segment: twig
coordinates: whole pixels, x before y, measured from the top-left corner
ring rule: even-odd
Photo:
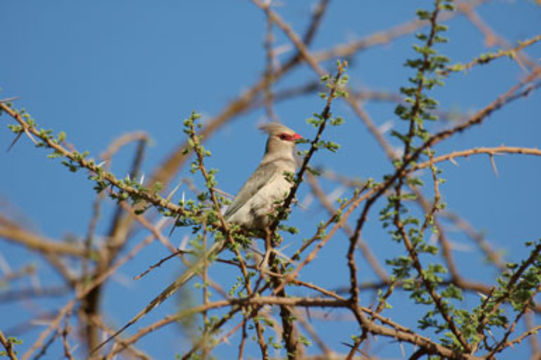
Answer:
[[[435,157],[430,161],[421,162],[412,166],[411,171],[419,170],[431,166],[431,163],[434,164],[454,159],[458,157],[467,157],[478,154],[498,155],[506,153],[511,154],[519,154],[541,156],[541,150],[534,148],[518,147],[502,146],[497,147],[481,147],[460,151],[455,151],[451,153]]]
[[[68,302],[58,313],[55,318],[51,320],[50,324],[39,336],[33,344],[22,357],[23,360],[28,360],[37,349],[40,348],[50,332],[58,328],[61,320],[64,316],[72,310],[76,303],[85,297],[97,286],[107,279],[113,274],[125,263],[130,260],[144,247],[154,240],[154,235],[149,235],[134,247],[122,258],[118,260],[106,271],[102,273],[87,286],[83,289],[78,291],[75,297]]]
[[[17,357],[14,351],[12,342],[4,336],[3,332],[0,329],[0,342],[4,348],[8,357],[12,360],[17,360]]]
[[[161,259],[157,262],[153,264],[146,270],[140,274],[134,277],[134,280],[138,280],[145,276],[147,274],[154,269],[161,266],[163,263],[175,257],[180,254],[185,254],[190,253],[192,252],[181,250],[180,249]]]
[[[135,342],[143,336],[160,328],[168,324],[179,320],[187,316],[207,310],[215,309],[229,306],[268,305],[282,305],[302,307],[332,307],[340,308],[349,306],[349,301],[318,299],[271,297],[259,296],[261,297],[234,299],[212,302],[205,306],[201,305],[188,309],[182,311],[174,315],[167,316],[157,322],[139,330],[138,332],[126,340],[125,344],[128,345]],[[367,321],[365,325],[375,334],[393,338],[427,348],[433,352],[447,357],[459,359],[480,359],[477,357],[459,353],[433,342],[429,339],[409,331],[403,331],[396,327],[390,328]],[[359,306],[359,311],[362,311]]]
[[[98,166],[92,161],[76,155],[48,137],[44,136],[34,127],[28,127],[28,125],[22,118],[20,114],[5,104],[0,102],[0,109],[4,111],[24,127],[27,128],[29,133],[38,137],[50,148],[54,150],[66,158],[76,163],[80,166],[87,169],[95,174],[101,174],[102,178],[116,188],[120,189],[128,194],[138,196],[159,208],[164,208],[170,210],[176,214],[183,214],[185,213],[184,209],[160,197],[148,192],[143,192],[138,190],[131,186],[126,185],[109,173],[101,171]]]
[[[457,6],[458,11],[462,12],[466,17],[485,37],[485,42],[486,46],[491,47],[497,44],[498,45],[506,49],[511,47],[509,43],[505,39],[500,36],[487,24],[483,20],[468,2],[460,2]],[[521,67],[525,65],[532,69],[536,68],[538,65],[521,52],[518,50],[516,60]]]
[[[70,347],[68,339],[68,336],[71,330],[69,326],[69,314],[67,314],[67,315],[64,319],[64,327],[61,332],[62,342],[64,351],[64,355],[67,359],[72,360],[74,360]]]
[[[479,64],[486,64],[496,59],[506,56],[514,58],[518,52],[527,47],[541,41],[541,34],[532,38],[519,42],[519,45],[515,47],[508,50],[499,50],[498,52],[478,57],[471,61],[463,65],[461,64],[457,64],[450,66],[443,70],[438,73],[444,76],[448,76],[452,72],[465,71],[470,69]]]
[[[85,249],[74,245],[58,242],[36,234],[29,231],[16,224],[4,217],[0,216],[0,237],[18,244],[21,244],[31,249],[48,254],[65,255],[79,257],[87,257],[89,255]]]

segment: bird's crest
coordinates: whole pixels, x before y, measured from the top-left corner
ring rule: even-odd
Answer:
[[[277,123],[266,123],[260,126],[259,125],[259,129],[268,134],[272,136],[272,135],[276,135],[284,133],[289,134],[296,134],[296,132],[285,126],[281,124]]]

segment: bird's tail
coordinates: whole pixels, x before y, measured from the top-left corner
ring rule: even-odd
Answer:
[[[143,309],[121,328],[108,338],[93,349],[91,350],[91,354],[93,354],[128,328],[159,305],[179,289],[183,285],[199,273],[207,260],[220,253],[224,247],[225,243],[222,241],[218,241],[188,269],[178,278],[157,296]]]

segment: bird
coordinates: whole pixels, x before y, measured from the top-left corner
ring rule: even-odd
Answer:
[[[235,224],[246,230],[265,231],[272,222],[271,216],[279,202],[285,200],[293,184],[287,178],[287,174],[295,173],[297,166],[294,151],[297,142],[303,138],[298,133],[279,123],[267,123],[258,127],[269,136],[268,137],[263,158],[256,169],[243,185],[223,215],[224,220],[231,224]],[[216,256],[226,248],[226,239],[219,240],[179,277],[156,297],[127,323],[90,352],[94,353],[163,302],[183,285],[200,272],[206,262],[211,258]]]
[[[294,154],[295,144],[303,138],[294,131],[278,123],[266,123],[259,128],[269,135],[266,145],[264,157],[254,172],[247,180],[239,191],[224,215],[225,220],[249,230],[265,230],[270,224],[270,215],[274,210],[276,203],[287,196],[291,187],[291,182],[286,178],[286,174],[293,174],[296,170],[297,164]]]

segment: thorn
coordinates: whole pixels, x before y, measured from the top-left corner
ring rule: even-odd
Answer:
[[[173,233],[176,228],[176,224],[178,220],[179,220],[181,215],[179,214],[175,219],[172,225],[172,227],[168,235],[168,237],[171,237]]]
[[[302,210],[305,211],[309,209],[304,205],[304,204],[300,202],[295,198],[292,202],[294,204]]]
[[[17,100],[21,97],[17,96],[14,96],[16,97],[4,98],[6,99],[0,99],[0,103],[5,103],[10,102],[16,100]]]
[[[186,249],[187,244],[189,240],[189,236],[184,236],[179,244],[178,249]]]
[[[307,318],[310,321],[308,322],[312,322],[312,318],[310,308],[308,307],[306,307],[305,310]]]
[[[27,128],[24,128],[24,131],[25,133],[34,144],[34,145],[38,145],[39,144],[28,130]]]
[[[181,181],[171,192],[166,198],[166,201],[170,201],[170,200],[176,192],[180,187],[182,183]],[[182,200],[184,201],[184,194],[183,192],[183,196]]]
[[[454,165],[458,167],[459,165],[459,163],[453,158],[449,158],[449,161]]]
[[[298,203],[298,205],[301,209],[306,210],[310,207],[313,202],[315,198],[313,194],[312,193],[308,193],[300,203]]]
[[[380,125],[378,129],[377,129],[379,133],[383,135],[392,129],[394,125],[393,121],[389,120]]]
[[[20,138],[22,136],[22,132],[18,133],[13,141],[9,146],[10,147],[8,147],[6,152],[9,152],[15,144]]]
[[[491,164],[494,172],[497,177],[499,176],[499,174],[494,158],[495,157],[491,154],[489,155]]]
[[[406,357],[406,353],[402,342],[399,343],[401,354],[402,354],[402,358],[405,358]]]

